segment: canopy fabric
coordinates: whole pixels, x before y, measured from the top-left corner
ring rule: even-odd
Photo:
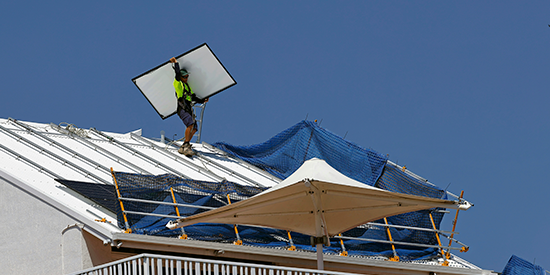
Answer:
[[[314,158],[305,162],[299,169],[279,184],[263,192],[243,201],[168,223],[167,228],[176,228],[199,223],[219,223],[264,226],[292,231],[319,237],[326,235],[333,236],[365,223],[386,217],[409,212],[437,207],[446,208],[463,208],[457,202],[432,198],[391,192],[367,185],[352,179],[340,173],[322,160]]]
[[[345,139],[321,127],[319,123],[304,120],[279,133],[263,143],[240,146],[233,145],[223,142],[214,143],[213,145],[227,154],[240,159],[272,174],[284,180],[293,173],[307,160],[313,158],[323,159],[331,166],[346,176],[365,184],[393,192],[442,199],[447,199],[447,192],[423,179],[408,172],[388,160],[388,156],[377,152],[371,148],[366,148]],[[438,230],[445,213],[430,209],[396,215],[375,221],[377,223],[386,223],[393,225],[427,228],[433,228],[434,223]],[[404,229],[390,228],[392,237],[395,241],[413,243],[437,245],[437,239],[433,232]],[[387,230],[368,228],[355,228],[342,234],[367,239],[388,239]],[[345,240],[346,245],[356,247],[361,253],[379,251],[391,252],[392,248],[389,244],[375,243],[369,243],[368,247],[362,242]],[[414,255],[421,250],[412,247],[397,245],[396,250],[402,249],[407,250],[399,255]],[[439,251],[430,247],[428,252],[421,252],[426,256],[430,254],[434,255]],[[412,256],[408,259],[417,259],[419,256]]]

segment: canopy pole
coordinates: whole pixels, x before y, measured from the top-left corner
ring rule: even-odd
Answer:
[[[320,270],[324,270],[323,250],[323,245],[322,243],[318,243],[316,244],[317,262],[317,269]]]
[[[323,222],[322,213],[323,209],[321,204],[320,193],[321,191],[315,186],[311,183],[309,179],[304,179],[304,185],[310,189],[310,195],[314,208],[314,212],[313,212],[315,220],[316,236],[311,239],[315,240],[311,244],[315,244],[317,256],[317,270],[324,270],[323,249],[323,243],[325,242],[329,244],[328,237],[326,233],[326,229]]]
[[[175,205],[175,207],[176,213],[178,217],[181,217],[179,212],[179,208],[178,208],[176,199],[174,194],[173,189],[174,188],[170,187],[171,194],[173,201]],[[188,235],[186,233],[183,226],[182,228],[181,226],[182,235],[179,236],[180,239],[188,239]]]
[[[111,170],[111,174],[113,178],[115,185],[117,193],[117,195],[123,215],[125,223],[126,229],[124,232],[125,233],[131,233],[132,231],[129,225],[128,221],[124,208],[122,200],[116,178],[114,174],[114,171],[112,167],[109,169]]]

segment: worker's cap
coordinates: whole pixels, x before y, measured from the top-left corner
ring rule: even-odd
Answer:
[[[182,69],[180,70],[181,76],[185,76],[189,74],[185,69]]]

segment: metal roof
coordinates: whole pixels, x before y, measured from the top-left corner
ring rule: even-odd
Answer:
[[[141,136],[141,130],[124,134],[99,131],[95,129],[81,129],[71,124],[51,124],[28,122],[24,122],[9,118],[0,120],[0,176],[45,201],[65,211],[87,226],[90,231],[99,238],[116,245],[117,240],[122,241],[131,239],[134,243],[142,239],[144,243],[150,243],[152,239],[164,244],[171,240],[163,237],[139,236],[132,234],[126,234],[118,227],[116,214],[92,199],[83,196],[62,184],[58,180],[104,184],[108,186],[113,186],[110,169],[123,172],[158,175],[168,173],[191,179],[218,182],[225,180],[244,185],[271,187],[278,184],[281,180],[251,165],[227,155],[223,152],[205,143],[192,145],[200,154],[190,159],[177,153],[178,143],[167,144],[158,140]],[[450,262],[450,267],[469,269],[468,274],[489,274],[477,267],[455,256]],[[438,265],[437,261],[422,261],[414,264]],[[214,244],[203,244],[205,249]],[[403,263],[399,263],[397,268],[403,268]],[[102,219],[107,222],[97,222]],[[311,253],[312,259],[316,256]],[[336,256],[334,261],[339,261]]]
[[[224,179],[245,185],[257,185],[269,187],[277,184],[280,180],[271,175],[222,154],[212,147],[205,144],[193,144],[194,148],[202,154],[191,159],[177,153],[177,145],[170,146],[159,141],[142,137],[139,130],[124,134],[105,132],[94,129],[84,130],[69,124],[59,125],[17,121],[17,119],[0,119],[0,170],[20,180],[36,191],[74,210],[93,221],[99,217],[104,218],[116,225],[116,218],[113,213],[84,198],[80,197],[60,183],[56,179],[107,184],[112,185],[111,167],[116,171],[156,175],[170,173],[186,178],[216,182]],[[104,226],[109,230],[113,230],[113,226]]]

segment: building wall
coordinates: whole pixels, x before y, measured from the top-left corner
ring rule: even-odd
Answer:
[[[100,240],[85,232],[78,226],[74,226],[77,221],[45,202],[9,182],[0,176],[0,252],[2,256],[0,263],[0,273],[5,274],[64,274],[86,268],[92,267],[94,262],[103,263],[110,257],[110,246],[104,246]]]

